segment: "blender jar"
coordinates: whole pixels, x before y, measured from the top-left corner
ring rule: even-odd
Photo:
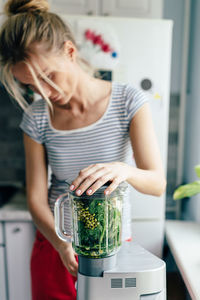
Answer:
[[[74,192],[69,191],[69,192],[61,195],[57,200],[55,204],[55,221],[56,231],[59,237],[67,242],[71,242],[74,249],[77,254],[91,258],[103,258],[115,254],[121,245],[122,223],[122,210],[124,193],[127,187],[127,183],[122,183],[109,195],[105,196],[104,191],[107,185],[105,185],[98,189],[94,194],[89,196],[85,193],[78,197]],[[66,211],[64,211],[65,204],[72,209],[68,210],[71,220],[71,233],[69,236],[69,228],[65,228],[64,215],[66,218]]]

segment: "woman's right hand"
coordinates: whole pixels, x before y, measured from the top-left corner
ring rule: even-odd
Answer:
[[[72,247],[72,245],[73,244],[65,242],[67,243],[62,244],[62,246],[60,246],[58,252],[63,263],[65,267],[66,267],[70,274],[76,277],[77,277],[78,267],[78,263],[76,259],[77,254],[74,251]]]

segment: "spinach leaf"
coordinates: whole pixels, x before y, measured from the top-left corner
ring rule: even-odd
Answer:
[[[99,258],[114,254],[118,248],[121,244],[121,230],[122,196],[119,195],[118,197],[109,197],[105,199],[86,199],[78,197],[72,202],[73,220],[74,236],[73,245],[75,252],[78,254],[94,258]]]

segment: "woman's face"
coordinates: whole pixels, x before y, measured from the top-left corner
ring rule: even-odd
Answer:
[[[72,44],[68,44],[70,45],[66,45],[66,51],[59,55],[51,54],[47,55],[43,49],[38,45],[35,52],[41,55],[30,55],[29,63],[33,69],[41,86],[44,93],[49,99],[53,105],[57,105],[59,106],[67,104],[75,92],[77,86],[78,78],[78,73],[76,60],[75,55],[75,49]],[[24,62],[20,62],[15,64],[12,70],[14,77],[22,84],[27,86],[37,93],[43,96],[28,67]],[[62,94],[53,87],[45,79],[42,75],[42,73],[64,92]],[[41,74],[40,69],[42,72]]]

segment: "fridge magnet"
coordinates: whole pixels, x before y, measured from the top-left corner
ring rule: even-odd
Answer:
[[[120,57],[120,50],[118,38],[112,27],[106,26],[100,22],[88,22],[80,21],[78,24],[78,28],[77,32],[78,38],[78,45],[80,56],[90,63],[94,67],[100,69],[114,69],[119,61]]]

